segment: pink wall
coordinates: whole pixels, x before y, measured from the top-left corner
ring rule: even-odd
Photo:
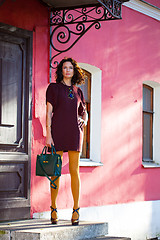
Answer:
[[[135,201],[139,201],[156,200],[160,199],[160,169],[144,169],[142,166],[142,85],[143,81],[148,80],[156,81],[160,83],[160,70],[159,66],[160,62],[160,48],[159,39],[160,33],[159,22],[153,19],[126,7],[123,7],[123,20],[118,21],[110,21],[103,23],[100,30],[95,30],[94,27],[69,51],[64,55],[71,56],[79,62],[87,63],[102,69],[102,150],[101,155],[104,166],[92,168],[90,167],[80,167],[82,184],[81,203],[81,207],[105,205],[110,204],[125,203]],[[72,207],[70,192],[66,187],[69,181],[69,175],[63,176],[62,177],[59,201],[59,206],[63,208]],[[66,199],[65,203],[62,199]]]
[[[103,167],[81,167],[81,207],[106,205],[109,204],[124,203],[133,201],[156,200],[160,199],[160,169],[144,169],[142,166],[142,81],[149,80],[160,82],[160,72],[159,68],[160,60],[160,50],[159,39],[160,33],[159,22],[140,13],[134,11],[126,7],[123,7],[123,20],[103,22],[100,30],[96,30],[94,27],[69,51],[59,57],[71,56],[79,62],[87,63],[96,66],[102,70],[102,145],[101,154]],[[16,0],[15,2],[8,0],[0,7],[0,21],[7,24],[33,31],[33,97],[34,101],[33,110],[32,135],[31,184],[31,202],[32,212],[49,211],[50,199],[49,184],[47,179],[35,176],[36,155],[41,151],[45,141],[45,92],[49,77],[49,40],[48,17],[48,10],[36,0],[30,0],[26,1]],[[58,201],[58,208],[70,208],[73,206],[70,188],[70,180],[67,157],[65,157],[63,165],[63,173],[61,177],[61,183]]]
[[[151,4],[160,8],[160,1],[158,0],[147,0],[145,1]]]

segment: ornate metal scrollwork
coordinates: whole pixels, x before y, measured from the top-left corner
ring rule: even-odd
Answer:
[[[50,62],[50,68],[55,68],[59,62],[54,59],[61,54],[71,49],[84,34],[93,26],[97,29],[101,28],[100,22],[103,21],[118,19],[121,19],[121,8],[122,2],[118,0],[98,0],[99,4],[93,7],[83,7],[74,9],[56,10],[51,12],[51,17],[50,21],[51,31],[50,39],[51,47],[51,52],[53,51],[57,52],[51,57]]]

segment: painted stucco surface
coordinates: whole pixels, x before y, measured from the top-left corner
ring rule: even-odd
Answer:
[[[160,30],[158,21],[144,15],[133,10],[123,7],[122,11],[123,15],[123,20],[117,21],[110,21],[103,23],[100,30],[96,30],[94,27],[68,52],[64,56],[71,56],[79,62],[88,63],[102,70],[102,120],[101,139],[102,143],[101,150],[101,160],[104,167],[88,168],[81,168],[82,191],[81,198],[81,206],[97,206],[110,204],[125,203],[135,201],[159,200],[160,196],[158,191],[159,185],[159,177],[160,169],[144,169],[142,166],[142,85],[144,81],[155,81],[160,83],[160,71],[159,67],[160,59],[160,47],[159,40]],[[70,193],[68,188],[69,180],[68,172],[62,176],[60,196],[58,200],[60,206],[66,208],[72,206],[71,197],[67,194]],[[69,201],[64,201],[67,196]]]
[[[160,8],[160,1],[158,0],[148,0],[147,2],[155,6]]]

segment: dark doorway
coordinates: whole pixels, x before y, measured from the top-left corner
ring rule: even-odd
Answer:
[[[1,23],[0,26],[0,221],[16,220],[21,219],[26,219],[30,217],[30,146],[31,106],[31,88],[32,50],[32,32],[21,29]]]

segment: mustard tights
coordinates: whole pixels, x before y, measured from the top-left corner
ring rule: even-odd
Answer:
[[[76,151],[68,151],[69,161],[69,169],[71,177],[71,187],[74,204],[73,208],[76,209],[79,207],[80,186],[79,168],[79,164],[80,152]],[[56,208],[56,202],[58,194],[59,187],[59,183],[60,179],[59,177],[55,182],[57,186],[57,189],[55,189],[51,188],[51,203],[53,208]],[[63,162],[63,151],[57,151],[57,154],[60,154]],[[57,213],[55,211],[52,213],[52,217],[55,218],[57,217]],[[77,218],[77,213],[75,212],[73,216],[72,215],[73,219]],[[51,178],[54,179],[54,177]]]

